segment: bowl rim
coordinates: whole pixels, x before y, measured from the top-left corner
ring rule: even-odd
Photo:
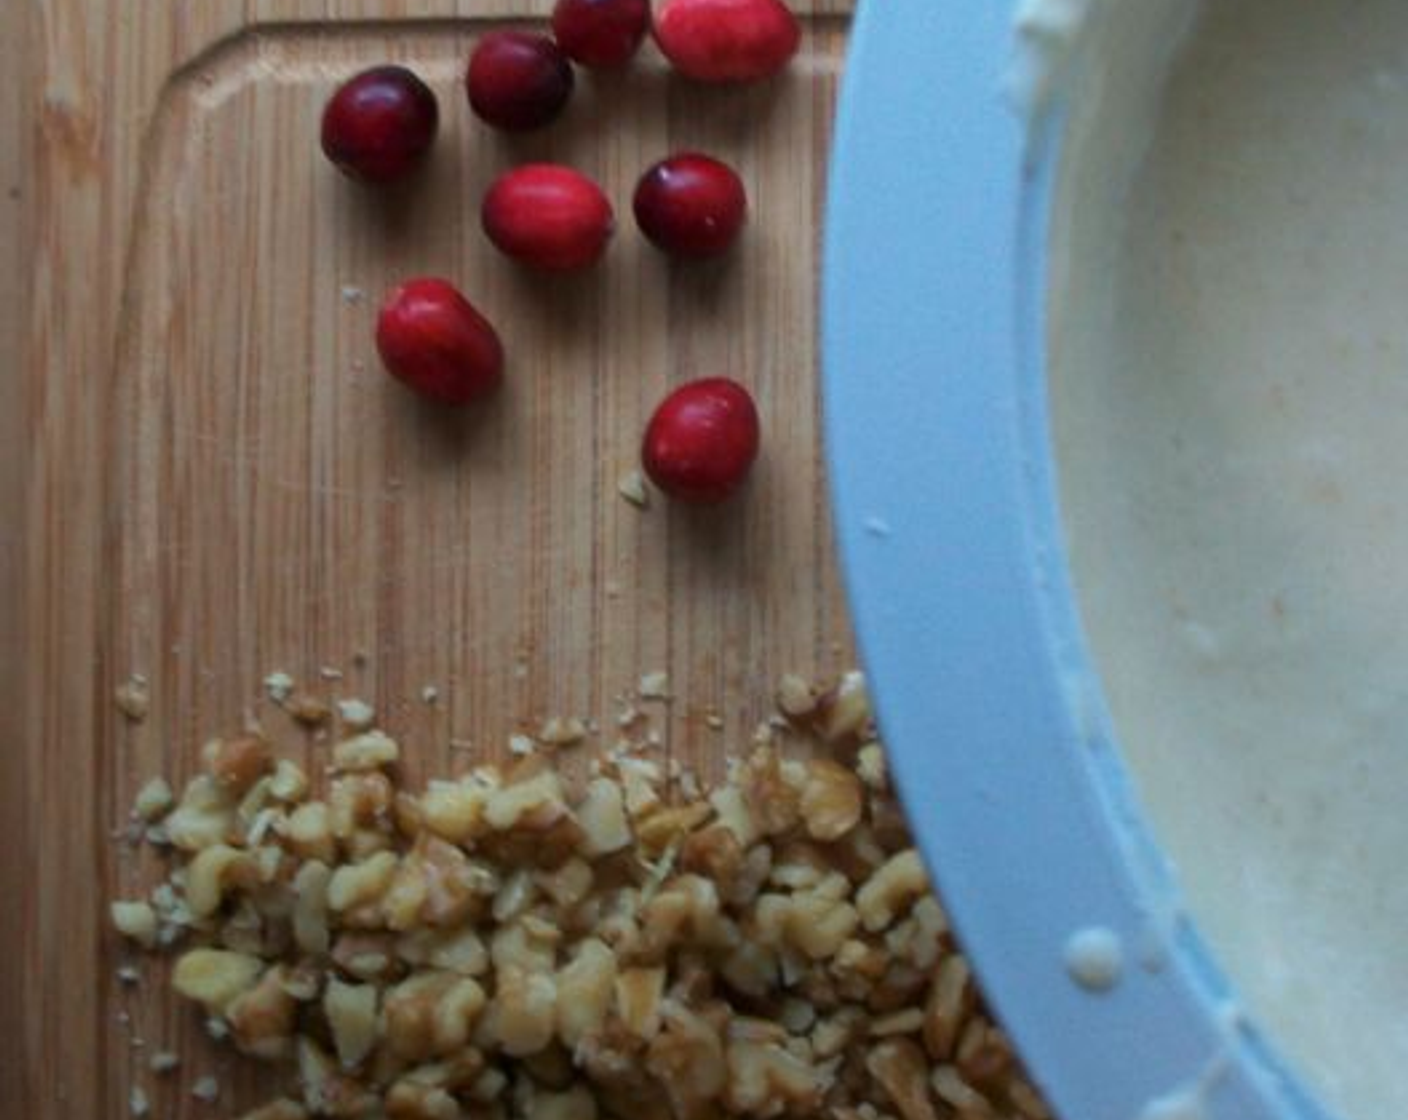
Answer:
[[[1060,151],[1060,107],[1030,127],[999,92],[1013,45],[1011,4],[940,4],[930,0],[872,0],[858,9],[844,82],[830,179],[822,301],[825,427],[837,534],[852,615],[893,769],[920,846],[978,978],[1041,1088],[1060,1115],[1094,1120],[1330,1120],[1326,1112],[1242,1009],[1213,954],[1185,910],[1170,863],[1153,838],[1123,763],[1080,624],[1060,526],[1045,377],[1044,309],[1047,227]],[[1068,956],[1073,938],[1093,929],[1123,952],[1121,980],[1107,991],[1093,992],[1071,979]]]

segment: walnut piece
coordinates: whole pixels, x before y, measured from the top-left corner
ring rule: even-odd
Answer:
[[[334,746],[327,790],[310,801],[310,777],[256,734],[217,739],[176,805],[166,783],[148,783],[133,812],[171,842],[169,874],[146,898],[112,903],[113,924],[136,945],[157,950],[184,943],[171,976],[177,993],[199,1005],[210,1035],[257,1059],[295,1065],[298,1097],[275,1100],[246,1120],[385,1117],[392,1120],[584,1120],[619,1116],[687,1120],[829,1116],[839,1120],[1050,1120],[1042,1100],[1021,1072],[1006,1036],[987,1018],[890,789],[860,676],[854,673],[829,689],[785,678],[775,697],[796,738],[809,737],[806,761],[780,753],[777,719],[759,729],[723,784],[705,791],[692,772],[623,743],[595,762],[584,786],[558,769],[554,751],[586,736],[586,720],[548,719],[521,758],[411,790],[398,774],[401,747],[363,712],[341,713],[352,734]],[[644,699],[669,699],[664,674],[646,674],[637,690]],[[196,1082],[213,1100],[220,1086]]]

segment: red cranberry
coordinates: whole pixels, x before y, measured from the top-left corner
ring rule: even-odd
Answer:
[[[391,374],[426,397],[452,405],[464,405],[493,391],[502,379],[504,357],[501,342],[493,327],[453,285],[443,279],[414,279],[391,292],[380,312],[375,339],[383,362]]]
[[[531,267],[547,271],[572,271],[591,266],[602,256],[614,232],[615,222],[612,206],[599,186],[590,178],[570,168],[551,164],[527,164],[503,174],[491,187],[483,202],[482,217],[483,229],[494,244],[507,255]]]
[[[557,0],[552,19],[552,28],[557,42],[570,59],[586,67],[597,69],[609,69],[623,66],[635,56],[650,25],[649,0]]]
[[[741,180],[727,164],[698,153],[682,153],[658,163],[644,174],[634,194],[634,211],[638,225],[647,238],[660,249],[677,256],[699,258],[715,256],[726,251],[738,237],[747,217],[747,195]]]
[[[760,425],[757,410],[747,390],[732,380],[715,378],[692,382],[675,391],[660,405],[650,422],[644,438],[643,463],[646,473],[662,492],[688,503],[706,505],[723,502],[742,487],[760,450]]]
[[[740,82],[767,78],[783,70],[800,47],[801,27],[791,10],[780,0],[662,0],[655,17],[654,34],[660,49],[680,72],[693,79],[708,82]]]
[[[540,34],[516,31],[503,31],[486,34],[472,53],[466,79],[469,101],[475,113],[490,125],[506,131],[528,131],[547,126],[561,114],[574,88],[574,76],[571,64],[552,40]]]
[[[369,182],[384,182],[403,177],[419,163],[432,145],[438,125],[438,105],[434,94],[414,73],[402,67],[387,65],[367,70],[344,83],[327,103],[322,120],[321,141],[324,154],[351,178]]]

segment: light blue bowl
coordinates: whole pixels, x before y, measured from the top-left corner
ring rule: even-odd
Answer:
[[[869,0],[860,10],[845,90],[832,182],[824,304],[827,428],[839,532],[851,600],[880,720],[914,826],[952,918],[997,1012],[1057,1110],[1071,1120],[1324,1120],[1327,1115],[1272,1053],[1263,1035],[1238,1011],[1231,989],[1182,909],[1170,871],[1135,804],[1080,630],[1059,527],[1045,385],[1043,324],[1046,224],[1059,139],[1059,117],[1033,139],[999,93],[1011,46],[1011,6],[997,0]],[[1080,987],[1068,974],[1065,956],[1072,936],[1093,927],[1116,936],[1126,955],[1122,982],[1102,995]]]

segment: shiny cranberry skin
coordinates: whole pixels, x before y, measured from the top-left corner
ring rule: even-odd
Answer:
[[[483,203],[482,222],[485,233],[503,253],[528,266],[549,272],[569,272],[589,267],[602,257],[616,228],[613,207],[599,186],[590,178],[570,168],[552,164],[527,164],[504,173],[490,188]]]
[[[516,31],[487,33],[472,52],[466,78],[466,88],[472,109],[485,122],[501,130],[517,132],[536,130],[551,123],[561,114],[573,91],[575,80],[570,62],[551,38],[535,33]]]
[[[784,69],[799,49],[801,30],[797,18],[782,0],[664,0],[656,10],[654,33],[657,44],[677,70],[689,77],[703,82],[746,82],[770,77]]]
[[[423,396],[450,405],[464,405],[490,394],[502,381],[504,357],[501,341],[491,324],[453,285],[443,279],[427,278],[409,281],[391,292],[380,311],[376,335],[377,347],[388,372]]]
[[[634,213],[640,229],[654,245],[672,255],[691,258],[705,258],[720,255],[732,246],[745,224],[748,206],[746,191],[740,178],[728,165],[700,153],[681,153],[656,164],[643,175],[634,195]]]
[[[612,69],[624,66],[635,56],[650,26],[650,10],[648,0],[557,0],[552,19],[552,29],[558,45],[575,62],[591,69]]]
[[[676,390],[660,406],[649,423],[644,439],[642,457],[646,473],[661,491],[688,504],[711,505],[726,501],[742,487],[758,455],[760,446],[760,423],[756,407],[747,389],[730,379],[716,378],[694,381]]]
[[[370,69],[353,77],[337,90],[323,112],[320,143],[326,156],[348,176],[361,181],[379,183],[402,178],[420,163],[432,145],[437,130],[439,114],[435,95],[414,73],[402,67],[389,65]]]

